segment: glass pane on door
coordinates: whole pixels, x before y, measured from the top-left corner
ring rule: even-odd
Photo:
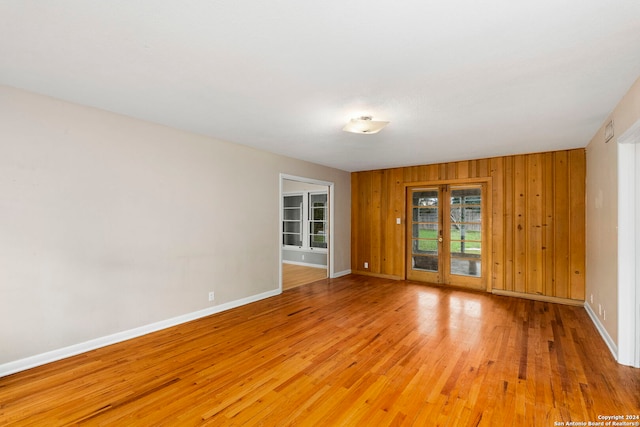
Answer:
[[[481,277],[481,264],[482,220],[481,203],[482,189],[478,186],[470,187],[452,187],[451,191],[449,215],[451,227],[449,231],[450,269],[451,274],[475,277]]]
[[[412,259],[412,269],[434,272],[438,272],[439,258],[439,249],[438,240],[440,236],[438,204],[438,189],[426,189],[424,190],[414,190],[412,194]]]

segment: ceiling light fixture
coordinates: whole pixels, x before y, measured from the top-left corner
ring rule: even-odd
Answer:
[[[362,134],[374,134],[378,132],[384,128],[390,121],[374,121],[371,116],[363,116],[361,117],[352,119],[347,123],[343,129],[343,131]]]

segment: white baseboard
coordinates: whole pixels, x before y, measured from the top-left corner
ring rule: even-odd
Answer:
[[[317,268],[322,269],[327,269],[327,265],[323,265],[307,263],[302,262],[294,261],[283,260],[282,262],[285,264],[297,265],[301,266]]]
[[[87,341],[33,356],[0,365],[0,377],[5,376],[76,355],[113,344],[131,339],[194,320],[254,302],[280,294],[281,290],[277,289],[252,296],[172,318],[136,328]]]
[[[610,336],[606,330],[606,329],[588,302],[585,302],[584,307],[595,326],[605,342],[609,348],[616,361],[618,360],[618,349],[616,344]]]
[[[351,269],[347,270],[346,270],[339,272],[334,272],[333,276],[330,278],[337,278],[342,277],[348,275],[352,273]]]

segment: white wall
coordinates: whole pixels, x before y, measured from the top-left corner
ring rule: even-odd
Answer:
[[[605,339],[616,354],[619,337],[618,252],[618,149],[617,138],[624,134],[640,117],[640,79],[638,79],[623,98],[592,139],[586,149],[587,157],[587,170],[586,239],[586,301],[591,314],[596,317],[596,325],[604,329]],[[605,144],[604,128],[611,119],[614,123],[614,138]]]
[[[202,310],[278,290],[279,229],[279,173],[303,176],[335,183],[335,272],[350,270],[350,173],[304,162],[11,88],[0,85],[0,365]],[[214,304],[207,300],[209,290],[217,295]]]
[[[293,192],[308,191],[317,191],[319,192],[324,191],[328,191],[328,186],[319,185],[305,182],[283,179],[283,193]]]

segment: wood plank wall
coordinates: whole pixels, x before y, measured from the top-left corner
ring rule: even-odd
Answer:
[[[406,184],[422,182],[434,182],[468,178],[492,178],[492,210],[490,214],[492,231],[491,290],[576,300],[585,300],[585,194],[586,160],[584,149],[567,150],[429,165],[358,172],[352,173],[352,270],[356,273],[371,274],[382,277],[405,278],[405,234],[406,230],[405,197]],[[402,218],[402,225],[395,224],[398,217]],[[369,268],[362,267],[367,261]]]

